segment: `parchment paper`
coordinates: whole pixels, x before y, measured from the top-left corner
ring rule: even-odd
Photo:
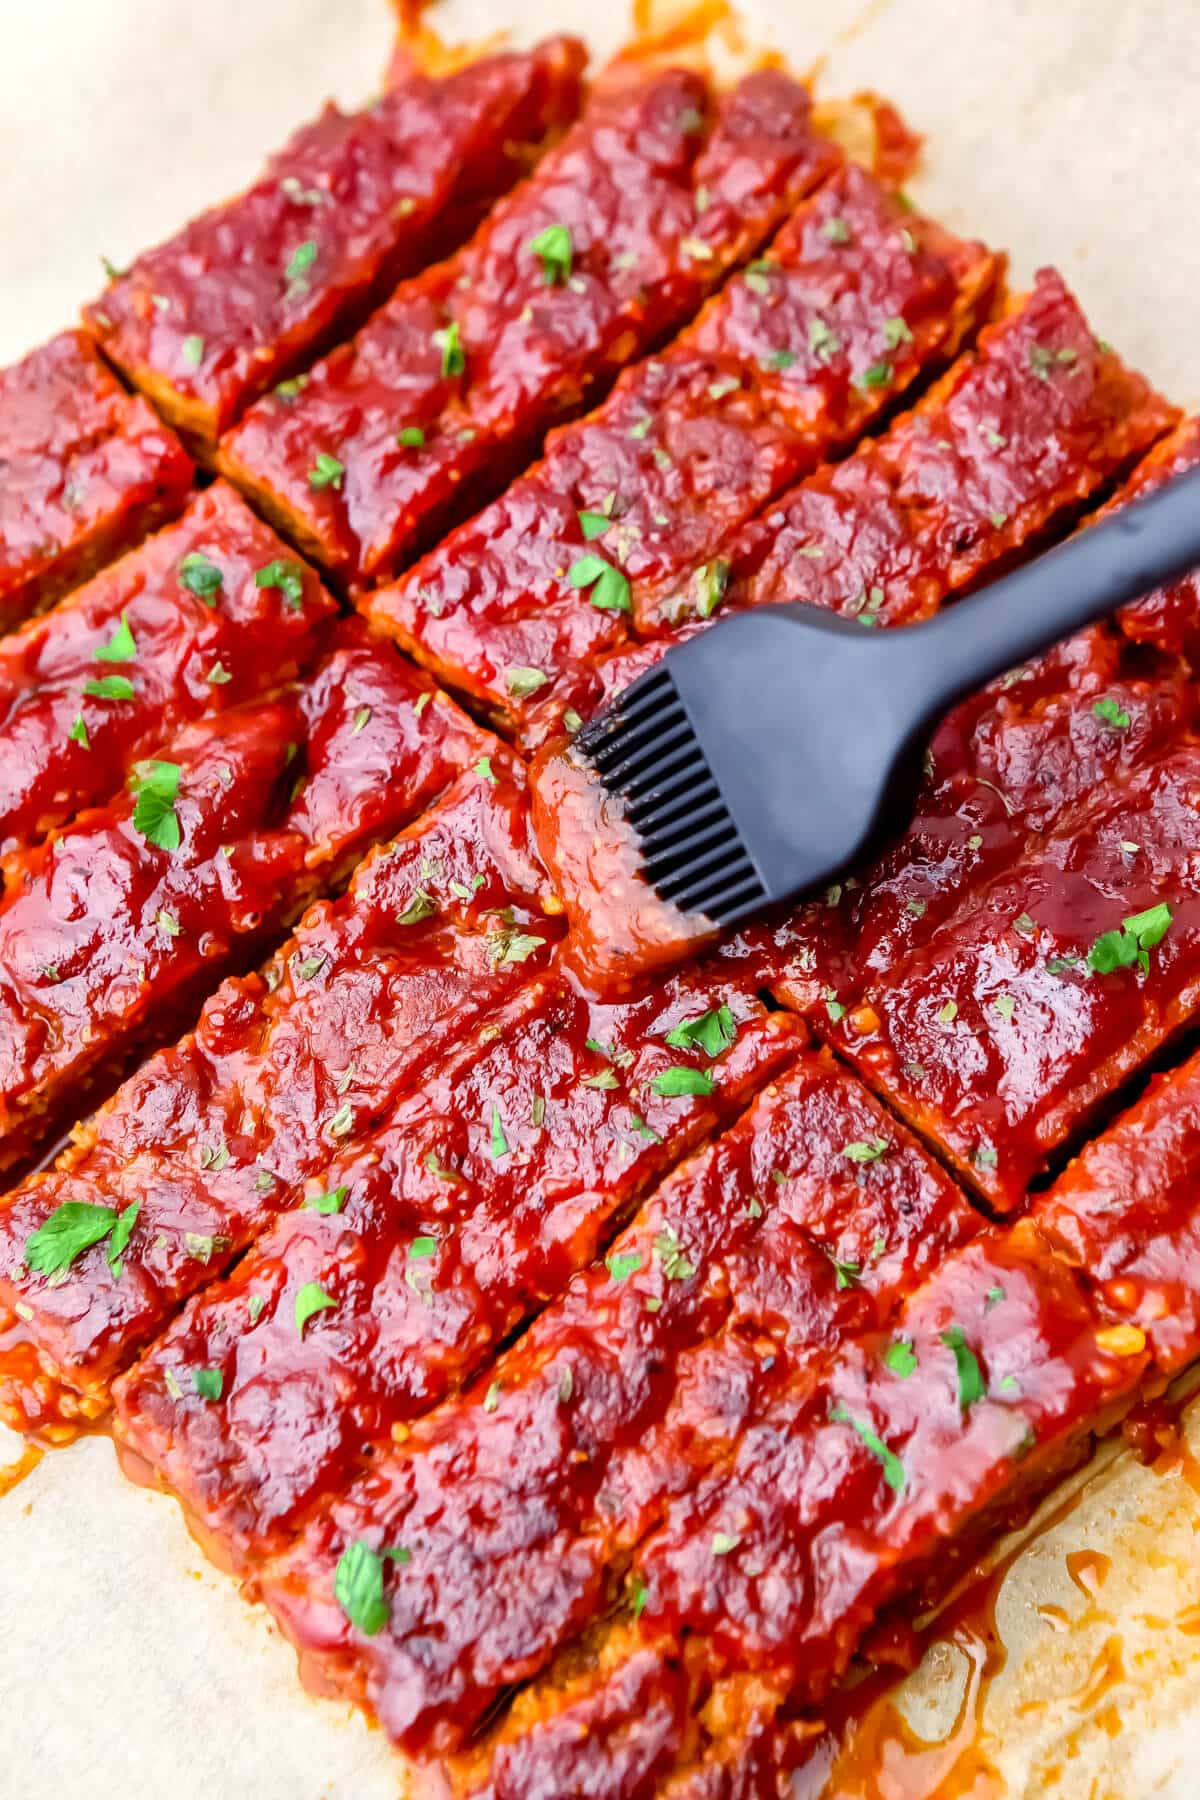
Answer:
[[[822,89],[832,94],[874,85],[898,101],[929,142],[914,196],[948,224],[1010,248],[1017,280],[1053,259],[1077,289],[1097,330],[1183,404],[1200,401],[1200,163],[1195,144],[1200,75],[1200,11],[1185,0],[881,0],[744,0],[746,22],[808,69],[824,58]],[[166,1794],[173,1800],[383,1800],[404,1790],[403,1764],[347,1708],[311,1700],[299,1689],[290,1650],[190,1543],[173,1502],[125,1484],[106,1439],[50,1455],[0,1503],[0,1797],[13,1800]],[[8,361],[66,323],[100,284],[99,253],[120,262],[254,175],[262,157],[330,93],[353,104],[373,90],[388,51],[392,18],[382,0],[94,0],[0,0],[0,361]],[[1182,1473],[1152,1473],[1109,1448],[1077,1509],[1017,1558],[997,1607],[1010,1661],[990,1690],[979,1746],[1013,1796],[1090,1800],[1195,1799],[1200,1793],[1200,1498]],[[523,40],[547,29],[579,29],[604,51],[625,35],[624,9],[571,0],[457,0],[437,14],[445,35],[473,38],[507,25]],[[941,1643],[905,1688],[905,1709],[923,1735],[935,1740],[951,1724],[965,1683],[963,1657]],[[922,1779],[881,1774],[876,1800],[926,1800],[950,1780],[934,1754]],[[1086,1546],[1109,1554],[1113,1565],[1094,1602],[1069,1579],[1065,1555]],[[19,1455],[18,1441],[0,1432],[0,1464]],[[973,1790],[980,1800],[1006,1791],[990,1782]]]

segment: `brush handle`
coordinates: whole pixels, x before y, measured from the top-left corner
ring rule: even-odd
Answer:
[[[1200,566],[1200,468],[1195,468],[1067,541],[1019,570],[953,606],[928,623],[889,635],[889,642],[906,643],[908,692],[924,717],[943,712],[960,697],[1122,606]]]

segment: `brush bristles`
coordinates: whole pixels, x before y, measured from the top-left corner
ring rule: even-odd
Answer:
[[[612,703],[594,719],[580,729],[574,741],[593,759],[605,744],[623,729],[647,718],[653,724],[658,706],[675,698],[674,684],[665,668],[659,666],[649,670],[623,690]]]
[[[732,924],[765,903],[767,896],[697,740],[668,669],[661,666],[640,677],[607,710],[579,731],[575,740],[610,791],[624,798],[627,817],[641,839],[647,877],[663,899],[683,911],[704,914],[720,924]]]

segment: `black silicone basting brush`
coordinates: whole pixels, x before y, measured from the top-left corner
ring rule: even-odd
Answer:
[[[1200,472],[1188,472],[924,624],[878,633],[823,609],[793,603],[735,614],[676,647],[574,739],[609,790],[619,795],[643,849],[646,875],[664,901],[725,927],[826,884],[907,823],[932,726],[955,700],[1087,624],[1200,565]]]

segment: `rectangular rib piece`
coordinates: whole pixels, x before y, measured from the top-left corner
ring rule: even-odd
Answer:
[[[1172,411],[1110,351],[1097,348],[1082,313],[1056,274],[1043,271],[1032,294],[1011,302],[1006,317],[983,332],[977,349],[962,356],[911,413],[844,463],[820,471],[743,529],[731,547],[731,574],[725,604],[737,606],[801,600],[856,615],[867,625],[899,623],[926,616],[952,594],[1000,570],[1019,548],[1072,519],[1080,504],[1170,425]],[[554,830],[546,850],[571,922],[578,968],[598,987],[681,958],[713,935],[710,924],[665,910],[641,878],[635,844],[615,805],[599,808],[595,782],[568,750],[546,758],[533,775],[535,798]]]
[[[370,1704],[390,1734],[409,1749],[442,1751],[460,1744],[507,1684],[530,1678],[606,1604],[633,1546],[675,1493],[687,1491],[723,1454],[765,1395],[816,1350],[851,1330],[885,1322],[909,1288],[979,1225],[971,1209],[918,1145],[827,1055],[807,1055],[769,1086],[739,1122],[667,1180],[613,1245],[468,1392],[415,1425],[407,1447],[386,1455],[312,1520],[298,1543],[264,1577],[265,1596],[315,1676]],[[387,1617],[371,1635],[353,1627],[333,1596],[334,1570],[353,1544],[403,1546],[410,1555],[385,1577]]]
[[[1197,722],[1198,689],[1180,668],[1140,672],[1115,631],[1101,626],[1067,641],[1036,663],[1011,672],[955,709],[933,736],[912,822],[891,848],[860,876],[832,885],[820,899],[799,906],[780,923],[752,925],[727,947],[752,980],[824,1028],[852,1009],[866,984],[905,964],[965,898],[1014,861],[1073,808],[1153,759]]]
[[[51,1171],[27,1179],[0,1204],[0,1402],[4,1417],[51,1436],[105,1410],[110,1382],[194,1290],[211,1280],[324,1170],[335,1151],[350,1156],[412,1083],[498,999],[543,965],[558,929],[543,874],[529,854],[527,803],[521,770],[497,747],[460,775],[434,810],[359,866],[346,896],[314,905],[262,974],[227,982],[207,1001],[194,1032],[143,1065],[84,1128]],[[49,1282],[29,1267],[29,1238],[67,1205],[108,1207],[107,1224],[131,1205],[139,1209],[118,1276],[106,1257],[107,1240],[71,1262],[68,1275]],[[490,740],[467,725],[442,695],[408,716],[427,733],[423,760],[393,744],[386,778],[375,770],[374,785],[394,784],[393,810],[403,803],[402,768],[413,768],[412,805]]]
[[[5,631],[47,605],[182,508],[192,477],[192,465],[175,437],[142,400],[125,394],[81,332],[68,330],[0,373],[0,631]]]
[[[709,1685],[760,1675],[759,1702],[772,1691],[793,1701],[817,1701],[841,1674],[863,1633],[885,1604],[931,1578],[937,1587],[1050,1478],[1084,1455],[1093,1433],[1107,1428],[1131,1403],[1149,1366],[1146,1351],[1096,1318],[1082,1285],[1027,1222],[1008,1233],[987,1233],[947,1259],[899,1313],[891,1332],[856,1337],[819,1369],[808,1370],[743,1436],[728,1467],[674,1505],[663,1529],[641,1547],[635,1567],[648,1596],[638,1624],[645,1638],[691,1636],[690,1659]]]
[[[856,1005],[829,1029],[848,1056],[997,1208],[1012,1209],[1051,1153],[1082,1130],[1099,1104],[1192,1017],[1200,994],[1200,903],[1196,851],[1200,793],[1200,741],[1190,735],[1084,802],[1012,865],[969,894],[917,953],[867,984]]]
[[[0,917],[0,1166],[11,1166],[68,1113],[79,1116],[81,1092],[116,1077],[133,1048],[185,1021],[218,978],[302,910],[307,900],[344,877],[367,844],[403,824],[444,786],[486,737],[449,705],[422,719],[413,708],[428,687],[384,642],[370,639],[357,621],[346,621],[309,681],[184,727],[155,759],[135,765],[129,787],[37,848],[12,856]]]
[[[1170,1073],[1155,1077],[1145,1094],[1100,1137],[1088,1145],[1032,1207],[1032,1216],[1058,1252],[1074,1264],[1093,1291],[1096,1305],[1116,1323],[1144,1333],[1158,1367],[1169,1377],[1185,1366],[1200,1352],[1200,1055]]]
[[[699,74],[625,65],[598,86],[582,118],[525,182],[495,208],[471,243],[454,258],[401,287],[355,339],[317,366],[302,393],[264,400],[222,445],[221,465],[313,558],[347,582],[375,581],[393,574],[423,545],[516,472],[558,418],[581,409],[620,369],[687,319],[737,262],[749,257],[841,154],[812,132],[807,91],[778,71],[760,71],[719,96]]]
[[[242,1569],[281,1548],[317,1499],[343,1486],[368,1453],[407,1435],[406,1424],[465,1383],[487,1355],[587,1264],[643,1193],[670,1165],[735,1114],[751,1091],[795,1050],[797,1031],[785,1013],[768,1014],[751,993],[700,968],[621,1006],[592,1005],[556,976],[521,991],[440,1062],[425,1061],[420,1084],[371,1137],[335,1158],[312,1184],[317,1204],[282,1217],[225,1281],[207,1289],[119,1383],[115,1393],[120,1441],[153,1466],[223,1562]],[[316,1282],[329,1305],[299,1336],[295,1322],[298,1297]],[[216,1406],[199,1400],[188,1372],[218,1368],[222,1390]],[[685,1071],[694,1092],[663,1095],[655,1088],[667,1070]]]
[[[313,659],[336,606],[315,577],[224,483],[196,495],[181,518],[21,630],[0,639],[0,857],[29,846],[123,786],[132,765],[194,719],[226,709],[293,678]],[[113,659],[113,646],[129,653]]]
[[[530,52],[490,56],[438,79],[411,72],[361,113],[345,114],[332,104],[289,140],[250,189],[192,221],[178,236],[139,257],[84,312],[85,324],[115,363],[207,455],[249,403],[359,321],[395,281],[446,249],[473,223],[473,209],[514,181],[543,136],[575,115],[585,51],[576,40],[556,37]]]
[[[978,243],[963,242],[917,216],[857,165],[844,165],[799,209],[759,260],[709,302],[696,322],[660,356],[627,371],[603,407],[550,436],[543,460],[476,519],[461,527],[395,585],[370,597],[368,614],[454,687],[470,693],[510,728],[558,694],[562,676],[627,638],[625,619],[654,631],[665,621],[712,614],[725,588],[728,540],[749,517],[827,455],[853,442],[931,363],[952,357],[990,299],[999,262]]]

